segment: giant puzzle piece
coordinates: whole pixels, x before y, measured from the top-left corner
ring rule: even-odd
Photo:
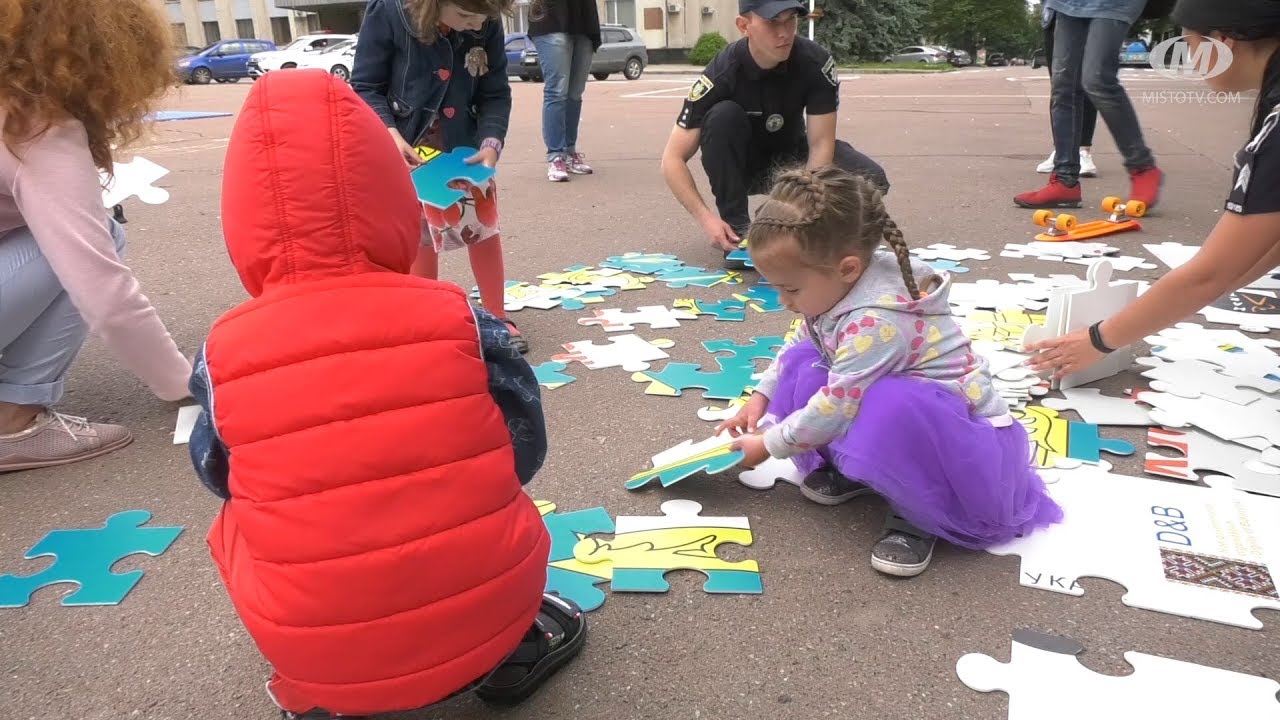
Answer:
[[[671,288],[676,289],[684,289],[692,285],[703,287],[711,287],[722,284],[738,284],[742,282],[741,276],[738,272],[719,270],[708,270],[703,268],[686,266],[658,273],[657,277]]]
[[[1149,452],[1145,454],[1144,471],[1151,474],[1192,482],[1201,479],[1196,470],[1206,471],[1210,474],[1229,476],[1237,490],[1280,497],[1280,468],[1265,463],[1262,452],[1194,430],[1184,432],[1162,428],[1150,428],[1147,434],[1148,446],[1174,449],[1181,453],[1180,458]]]
[[[719,301],[712,303],[701,301],[691,298],[680,298],[673,301],[673,308],[698,315],[711,315],[720,321],[745,321],[745,304],[732,299]]]
[[[576,381],[575,377],[561,372],[567,368],[567,364],[563,362],[548,361],[532,367],[538,384],[548,389],[555,389]]]
[[[1140,374],[1154,381],[1149,384],[1152,390],[1169,393],[1183,398],[1194,399],[1207,395],[1241,405],[1249,404],[1260,398],[1258,393],[1242,389],[1250,386],[1263,393],[1275,393],[1280,390],[1280,381],[1257,377],[1250,378],[1222,374],[1217,366],[1196,359],[1179,359],[1171,362],[1152,357],[1143,357],[1136,360],[1136,364],[1149,368]]]
[[[708,406],[700,408],[697,412],[699,419],[709,422],[722,422],[735,416],[740,409],[744,406],[754,392],[754,388],[747,388],[739,397],[732,400],[724,407]]]
[[[506,281],[504,289],[504,311],[509,312],[514,312],[529,308],[548,310],[557,307],[568,299],[584,294],[584,289],[577,287],[548,287],[531,285],[521,281]],[[478,288],[473,290],[471,297],[479,298]]]
[[[1223,373],[1237,377],[1257,377],[1280,376],[1280,357],[1271,348],[1276,347],[1276,341],[1251,338],[1236,330],[1207,329],[1195,323],[1179,323],[1171,328],[1167,328],[1156,335],[1146,337],[1144,341],[1152,346],[1151,354],[1166,360],[1173,361],[1180,359],[1197,359],[1219,366]]]
[[[145,158],[135,156],[129,163],[113,163],[113,174],[111,178],[100,172],[100,179],[105,183],[102,195],[104,207],[111,208],[122,203],[131,196],[136,196],[142,202],[153,205],[165,203],[170,196],[167,190],[153,185],[157,181],[169,173],[167,169]]]
[[[684,266],[684,262],[673,255],[663,254],[629,252],[619,256],[611,256],[601,263],[601,267],[610,268],[637,274],[651,274],[674,271]]]
[[[648,382],[649,386],[644,393],[650,395],[681,396],[684,389],[703,388],[702,398],[730,400],[740,396],[752,383],[757,374],[754,367],[749,365],[732,365],[713,372],[702,371],[697,364],[672,362],[666,365],[662,370],[637,372],[631,376],[635,382]]]
[[[550,360],[560,362],[578,361],[591,370],[618,367],[633,373],[648,369],[650,361],[670,358],[663,348],[673,347],[674,342],[668,339],[656,339],[648,342],[636,334],[609,337],[609,344],[600,345],[587,341],[572,342],[561,345],[569,352],[552,355]]]
[[[979,692],[1004,691],[1009,697],[1007,720],[1032,720],[1131,719],[1161,716],[1184,719],[1235,718],[1257,720],[1280,720],[1280,703],[1275,699],[1280,683],[1263,677],[1229,671],[1136,652],[1124,652],[1124,658],[1134,669],[1133,674],[1122,676],[1101,675],[1080,664],[1076,657],[1085,648],[1069,639],[1022,630],[1014,632],[1009,663],[1001,663],[986,654],[970,653],[961,657],[956,666],[957,675],[965,685]]]
[[[1257,608],[1280,609],[1276,583],[1280,567],[1280,499],[1235,491],[1228,478],[1208,477],[1209,488],[1146,478],[1117,475],[1087,467],[1064,472],[1044,471],[1056,480],[1047,486],[1049,494],[1064,510],[1063,521],[987,551],[997,555],[1021,555],[1021,585],[1076,596],[1084,594],[1079,577],[1099,577],[1124,585],[1128,590],[1121,600],[1127,606],[1254,629],[1263,625],[1251,612]]]
[[[645,288],[655,280],[650,277],[640,277],[614,269],[606,268],[597,269],[590,266],[576,265],[559,272],[545,273],[538,276],[544,286],[552,287],[563,286],[589,286],[593,288],[615,288],[621,290],[637,290]]]
[[[751,286],[743,293],[734,293],[734,298],[745,303],[752,309],[761,313],[782,311],[784,309],[779,298],[779,292],[776,288],[762,282]]]
[[[970,340],[997,343],[1006,348],[1019,352],[1023,345],[1023,336],[1029,327],[1045,324],[1045,315],[1041,313],[1030,313],[1026,309],[1020,307],[1002,309],[997,311],[973,309],[957,322]]]
[[[1101,437],[1097,425],[1066,420],[1060,416],[1056,410],[1039,406],[1030,405],[1018,410],[1011,410],[1011,414],[1027,429],[1032,449],[1033,462],[1040,468],[1068,469],[1078,467],[1083,463],[1091,463],[1107,470],[1110,466],[1100,457],[1103,451],[1118,455],[1132,455],[1137,448],[1125,441]]]
[[[1146,407],[1137,403],[1131,398],[1122,398],[1103,395],[1097,388],[1073,388],[1062,391],[1064,398],[1047,398],[1041,401],[1041,405],[1060,411],[1069,409],[1075,411],[1085,423],[1097,425],[1139,426],[1149,426],[1154,424]]]
[[[698,515],[703,507],[697,502],[677,499],[664,502],[661,506],[663,517],[621,516],[617,519],[617,532],[612,540],[585,539],[574,546],[575,559],[588,564],[607,563],[612,565],[611,590],[617,592],[666,592],[671,589],[663,575],[673,570],[698,570],[708,577],[702,589],[709,593],[757,594],[763,592],[759,566],[753,559],[727,563],[716,556],[716,549],[727,543],[749,546],[754,542],[747,517],[706,517]]]
[[[594,311],[593,317],[579,318],[578,324],[582,326],[598,325],[606,332],[635,331],[634,324],[647,324],[652,329],[670,329],[680,327],[680,320],[696,320],[698,315],[684,310],[668,308],[664,306],[638,306],[634,312],[627,312],[619,308],[612,308]]]
[[[447,153],[425,146],[419,146],[414,149],[423,163],[411,171],[410,176],[419,200],[424,203],[442,210],[450,208],[468,193],[450,186],[454,181],[465,181],[483,190],[497,171],[480,163],[469,164],[464,161],[477,153],[477,149],[463,146],[456,147]]]
[[[730,353],[727,355],[716,355],[716,362],[725,370],[736,367],[754,367],[755,360],[772,360],[785,342],[783,336],[760,336],[751,338],[748,343],[738,343],[730,339],[709,340],[702,343],[705,350],[712,353]]]
[[[1137,401],[1153,406],[1150,415],[1156,423],[1169,427],[1195,426],[1225,440],[1233,441],[1258,450],[1265,450],[1268,446],[1280,444],[1280,402],[1262,397],[1247,405],[1240,405],[1207,395],[1194,400],[1156,391],[1137,391],[1133,394]]]
[[[939,260],[949,260],[957,262],[969,260],[991,260],[990,254],[986,250],[967,248],[958,248],[950,244],[936,243],[927,247],[913,248],[909,251],[918,258],[924,261]]]
[[[575,560],[573,553],[576,544],[594,533],[614,533],[614,523],[603,506],[566,513],[555,513],[556,505],[552,502],[540,500],[536,503],[551,539],[551,549],[549,554],[545,592],[556,593],[575,602],[585,611],[595,610],[605,601],[605,593],[596,586],[610,579],[612,567],[606,565],[589,565]]]
[[[182,531],[183,527],[142,527],[151,517],[151,513],[143,510],[132,510],[111,515],[102,528],[50,531],[25,556],[26,560],[50,555],[56,560],[41,572],[28,576],[0,575],[0,608],[24,607],[28,604],[33,593],[46,586],[62,583],[75,583],[79,588],[61,600],[63,606],[113,605],[120,603],[141,579],[144,573],[140,570],[117,574],[111,571],[112,565],[127,556],[140,553],[157,556],[166,551]]]
[[[1238,290],[1227,295],[1200,311],[1207,321],[1212,323],[1236,325],[1246,332],[1259,333],[1266,333],[1272,330],[1280,329],[1280,302],[1274,291],[1262,290]]]
[[[803,482],[805,475],[797,468],[792,460],[788,458],[784,459],[770,457],[754,468],[741,472],[738,477],[740,483],[749,488],[759,490],[768,490],[773,488],[778,479],[798,487]]]
[[[664,488],[698,472],[716,474],[735,466],[743,459],[743,453],[731,449],[734,438],[725,431],[717,435],[698,442],[687,440],[652,457],[652,469],[635,474],[624,485],[629,490],[637,489],[657,479]]]
[[[562,298],[560,305],[563,309],[573,311],[585,309],[587,304],[603,303],[605,297],[616,295],[618,289],[591,285],[581,285],[575,287],[579,294]]]

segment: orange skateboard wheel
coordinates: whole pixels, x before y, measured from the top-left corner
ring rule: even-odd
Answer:
[[[1052,212],[1046,209],[1036,210],[1033,216],[1033,223],[1039,226],[1047,227],[1052,217]]]
[[[1129,200],[1125,205],[1125,214],[1130,217],[1139,218],[1145,216],[1147,209],[1145,202],[1136,200]]]
[[[1075,227],[1076,221],[1075,216],[1068,214],[1059,214],[1054,220],[1054,226],[1057,230],[1064,231],[1070,231]]]
[[[1122,201],[1121,198],[1114,196],[1108,196],[1103,198],[1101,207],[1104,212],[1113,213],[1117,207],[1121,205]]]

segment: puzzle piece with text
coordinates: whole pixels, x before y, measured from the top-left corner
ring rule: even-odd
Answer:
[[[601,345],[588,341],[566,343],[562,345],[568,352],[550,356],[552,361],[568,363],[576,360],[592,370],[619,367],[625,371],[638,372],[649,368],[649,362],[669,358],[669,355],[662,349],[674,346],[674,342],[668,339],[657,339],[649,341],[633,334],[608,337],[609,343]]]
[[[615,592],[666,592],[671,589],[664,575],[674,570],[697,570],[707,577],[702,589],[707,593],[760,594],[763,590],[759,567],[755,560],[728,562],[717,557],[716,550],[723,544],[752,545],[753,539],[747,517],[720,517],[700,516],[702,506],[696,502],[679,499],[665,501],[661,506],[662,516],[619,516],[616,522],[616,533],[611,540],[584,539],[574,547],[575,560],[588,564],[608,563],[612,565],[611,590]]]
[[[606,565],[589,565],[574,559],[574,546],[594,533],[613,533],[616,526],[603,506],[565,513],[555,513],[556,505],[552,501],[535,501],[551,540],[545,592],[556,593],[575,602],[585,611],[595,610],[605,601],[605,594],[597,585],[609,581],[612,569]]]
[[[1029,405],[1021,409],[1011,410],[1011,414],[1027,429],[1034,463],[1039,468],[1072,469],[1087,463],[1109,470],[1110,464],[1102,460],[1101,452],[1125,456],[1133,454],[1137,448],[1125,441],[1101,437],[1097,425],[1072,421],[1062,418],[1055,409]]]
[[[635,331],[634,324],[647,324],[652,329],[668,329],[680,327],[680,320],[697,320],[696,314],[683,310],[668,308],[664,306],[640,306],[633,312],[627,312],[619,308],[612,308],[594,311],[594,316],[579,319],[578,324],[582,326],[598,325],[606,332]]]
[[[979,692],[1003,691],[1009,695],[1007,720],[1031,720],[1132,719],[1152,717],[1157,707],[1161,716],[1186,719],[1233,718],[1256,720],[1280,720],[1279,683],[1270,679],[1131,651],[1123,653],[1125,661],[1134,668],[1134,673],[1122,676],[1100,674],[1082,665],[1076,657],[1085,648],[1074,640],[1023,630],[1014,632],[1009,663],[1002,663],[985,654],[969,653],[957,660],[956,673],[964,685]]]
[[[135,196],[144,203],[154,205],[165,203],[170,196],[167,190],[155,186],[154,183],[169,173],[167,169],[145,158],[135,156],[132,160],[126,163],[113,162],[113,171],[111,177],[100,171],[100,179],[104,185],[102,197],[104,207],[111,208],[122,203],[131,196]]]
[[[1171,456],[1150,452],[1145,454],[1144,471],[1151,474],[1192,482],[1203,479],[1195,470],[1205,471],[1209,475],[1228,476],[1236,490],[1280,497],[1280,467],[1266,464],[1262,452],[1196,430],[1180,431],[1157,427],[1147,430],[1147,445],[1159,448],[1168,448],[1180,452],[1181,456]]]
[[[1119,475],[1090,468],[1082,468],[1064,472],[1045,470],[1048,492],[1064,511],[1063,521],[987,551],[995,555],[1021,555],[1020,585],[1076,596],[1084,594],[1079,577],[1098,577],[1118,583],[1128,588],[1122,600],[1126,606],[1258,630],[1263,624],[1251,612],[1260,608],[1280,610],[1276,581],[1280,571],[1280,499],[1235,491],[1228,478],[1208,477],[1209,487]]]
[[[152,518],[150,511],[132,510],[112,514],[101,528],[65,530],[54,530],[45,535],[24,557],[29,560],[47,556],[55,557],[53,564],[30,576],[0,575],[0,608],[26,607],[32,594],[43,587],[63,583],[73,583],[79,588],[63,597],[61,606],[114,605],[120,603],[144,576],[143,570],[114,574],[111,569],[115,563],[133,554],[159,555],[166,551],[182,531],[182,527],[142,526]]]
[[[447,153],[425,146],[419,146],[414,149],[423,163],[411,171],[410,176],[418,198],[421,202],[441,210],[448,209],[466,196],[468,192],[450,186],[456,181],[464,181],[483,191],[488,188],[489,180],[496,174],[495,170],[480,163],[469,164],[464,161],[476,154],[477,149],[463,146],[456,147]]]
[[[718,435],[697,442],[687,440],[652,457],[652,468],[633,475],[625,484],[626,489],[633,490],[642,487],[655,480],[660,481],[662,487],[667,487],[683,479],[699,472],[714,474],[724,471],[738,464],[743,458],[743,452],[733,450],[731,446],[735,439],[726,430]]]

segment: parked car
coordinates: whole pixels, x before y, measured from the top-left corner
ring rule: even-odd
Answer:
[[[1009,64],[1008,61],[1003,53],[991,53],[986,56],[985,66],[989,67],[1006,66]]]
[[[323,69],[338,78],[350,82],[350,73],[353,67],[357,41],[354,35],[350,39],[331,45],[319,51],[310,53],[298,61],[296,67],[300,69],[305,68],[318,68]]]
[[[952,49],[944,47],[938,47],[937,49],[943,52],[946,56],[947,62],[956,67],[968,66],[973,64],[972,58],[968,52],[962,49]]]
[[[1038,48],[1033,53],[1031,62],[1031,66],[1033,69],[1037,69],[1048,64],[1044,48]]]
[[[643,41],[635,30],[619,25],[603,24],[601,28],[602,44],[593,56],[590,73],[597,80],[606,80],[611,74],[620,72],[627,80],[639,79],[648,63],[647,49]],[[531,40],[523,33],[506,34],[506,51],[510,74],[515,75],[526,81],[542,81],[542,74],[538,59],[538,53]]]
[[[249,60],[248,71],[250,77],[256,78],[272,70],[297,68],[301,66],[303,60],[340,43],[353,39],[355,35],[323,33],[301,36],[282,49],[254,54]]]
[[[912,46],[901,49],[897,53],[884,58],[884,63],[910,63],[914,62],[932,64],[948,62],[948,57],[946,52],[939,49],[927,46]]]
[[[226,82],[237,82],[240,78],[249,77],[248,62],[252,54],[277,50],[274,43],[267,40],[253,39],[220,40],[194,54],[177,60],[177,68],[180,79],[186,83],[207,84],[211,81]]]

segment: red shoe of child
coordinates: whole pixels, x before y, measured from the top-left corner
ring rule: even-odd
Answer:
[[[1079,183],[1070,187],[1063,184],[1056,174],[1051,174],[1048,184],[1039,190],[1025,193],[1015,196],[1014,201],[1020,207],[1037,209],[1060,208],[1077,208],[1082,206],[1082,190]]]
[[[1165,174],[1156,166],[1139,171],[1130,171],[1131,181],[1131,191],[1128,199],[1136,200],[1145,203],[1148,209],[1153,208],[1157,202]]]

